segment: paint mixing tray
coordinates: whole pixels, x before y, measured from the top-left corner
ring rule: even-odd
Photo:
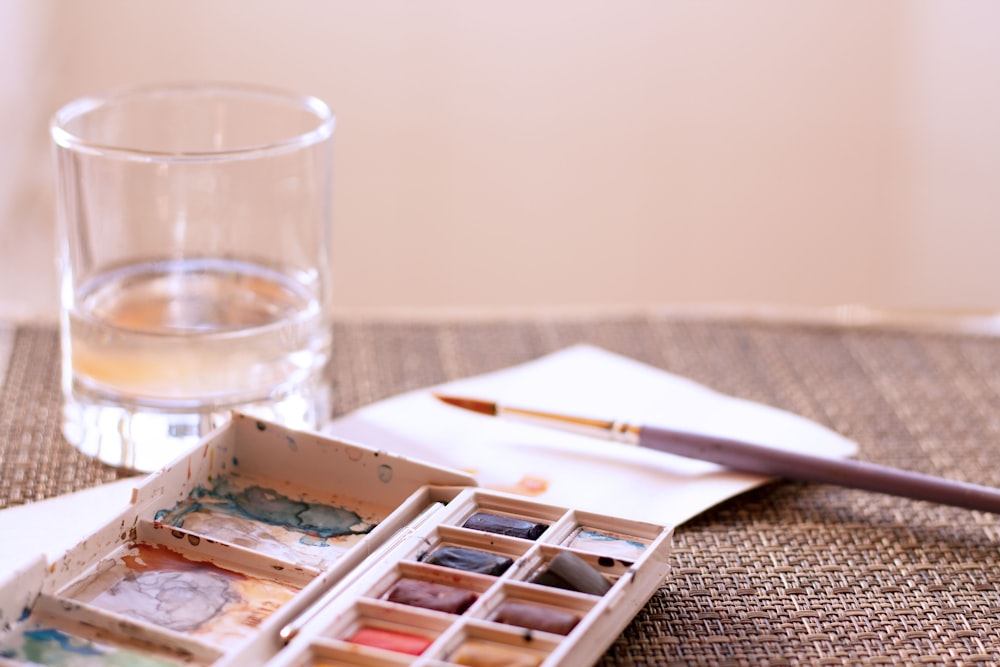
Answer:
[[[594,663],[662,583],[668,571],[671,528],[538,503],[521,497],[479,489],[471,476],[313,433],[304,433],[238,413],[184,457],[149,477],[135,490],[129,507],[54,563],[40,560],[0,580],[0,665],[173,665],[325,667],[336,665],[584,665]]]

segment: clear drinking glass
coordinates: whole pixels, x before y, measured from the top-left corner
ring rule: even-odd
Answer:
[[[237,408],[301,428],[318,428],[329,416],[328,366],[330,354],[332,136],[335,121],[327,105],[316,99],[267,89],[226,85],[178,85],[140,88],[76,100],[56,112],[51,124],[57,167],[64,437],[78,449],[111,465],[146,471],[157,469],[186,450]]]

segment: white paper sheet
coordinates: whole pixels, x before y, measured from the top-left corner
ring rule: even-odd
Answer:
[[[693,430],[833,456],[849,456],[857,450],[853,442],[813,422],[770,407],[722,395],[699,384],[594,347],[576,346],[516,367],[394,397],[363,408],[330,423],[324,432],[440,465],[463,469],[475,474],[481,486],[497,489],[522,488],[526,478],[545,488],[532,496],[545,502],[658,523],[679,524],[723,500],[768,481],[765,477],[730,472],[714,465],[652,451],[479,415],[446,405],[433,398],[431,390],[494,400],[517,406]],[[81,540],[128,504],[135,478],[0,512],[0,532],[15,549],[0,549],[0,571],[8,571],[41,554],[54,558]]]
[[[771,407],[723,395],[694,382],[595,347],[575,346],[520,366],[394,397],[358,410],[330,423],[324,432],[441,465],[458,468],[474,474],[481,485],[493,489],[537,489],[533,496],[544,502],[647,521],[678,525],[717,503],[768,481],[765,477],[733,472],[715,465],[640,448],[480,415],[446,405],[433,398],[432,391],[497,401],[501,404],[641,424],[650,424],[737,438],[762,444],[830,456],[849,456],[857,451],[856,443],[814,422]]]

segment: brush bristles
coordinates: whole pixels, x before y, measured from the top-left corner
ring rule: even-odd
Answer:
[[[434,397],[443,402],[450,405],[490,416],[497,416],[497,404],[493,402],[468,398],[464,398],[434,394]]]

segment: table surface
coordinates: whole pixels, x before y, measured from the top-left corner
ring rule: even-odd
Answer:
[[[776,482],[728,501],[676,529],[673,573],[598,663],[602,665],[743,665],[1000,664],[1000,520],[992,515],[831,486]],[[646,314],[595,318],[563,316],[490,321],[349,320],[335,324],[334,409],[337,415],[398,393],[524,362],[576,343],[590,343],[703,383],[724,392],[798,413],[836,430],[860,443],[859,459],[1000,487],[1000,339],[991,336],[872,325],[778,322],[743,317],[713,318]],[[0,325],[0,508],[39,500],[118,478],[122,474],[84,457],[64,442],[59,432],[58,333],[53,325]]]

